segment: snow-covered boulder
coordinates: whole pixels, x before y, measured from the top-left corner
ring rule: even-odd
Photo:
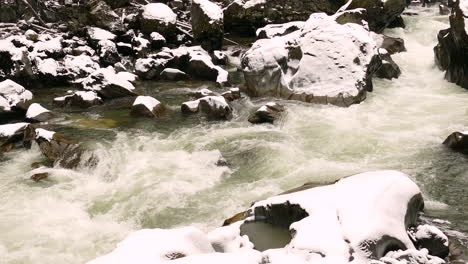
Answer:
[[[274,102],[270,102],[262,106],[251,115],[248,120],[249,122],[254,124],[265,123],[273,123],[281,117],[281,115],[285,110],[283,105]]]
[[[121,59],[119,54],[117,48],[116,44],[113,41],[109,40],[102,40],[98,42],[97,48],[98,54],[101,65],[106,66],[112,66],[119,62],[120,62]]]
[[[448,238],[441,230],[434,226],[423,224],[425,225],[420,225],[414,228],[410,229],[409,233],[412,240],[415,245],[418,249],[427,249],[430,255],[439,257],[445,259],[449,254],[449,242]]]
[[[199,111],[199,107],[200,101],[198,100],[192,100],[194,101],[190,101],[182,103],[181,108],[181,112],[187,114],[196,113]]]
[[[191,7],[191,21],[193,33],[195,41],[199,43],[205,50],[211,51],[222,48],[224,30],[223,15],[223,11],[221,7],[215,3],[208,0],[193,0]]]
[[[96,47],[99,42],[102,41],[108,40],[113,41],[116,39],[116,35],[104,29],[96,27],[88,27],[86,31],[86,36],[88,40],[92,46]]]
[[[382,64],[376,72],[375,75],[376,77],[381,78],[390,79],[397,78],[401,75],[401,71],[399,67],[393,60],[387,50],[381,48],[379,51],[380,57],[382,61]]]
[[[27,118],[34,121],[43,122],[51,119],[55,117],[55,114],[50,111],[39,104],[38,103],[34,103],[29,106],[29,107],[26,113],[26,118]]]
[[[193,227],[183,228],[166,230],[162,229],[143,229],[130,234],[126,239],[119,243],[116,249],[110,253],[89,262],[86,264],[127,264],[134,263],[145,264],[164,263],[168,261],[172,261],[193,255],[215,253],[206,234],[199,230]]]
[[[156,118],[160,118],[163,116],[165,109],[164,105],[156,99],[150,96],[138,96],[134,102],[131,109],[131,115],[135,116],[146,117]]]
[[[95,61],[90,56],[82,54],[78,56],[66,55],[63,61],[63,67],[64,75],[66,75],[68,80],[75,80],[86,77],[100,68],[99,64]]]
[[[312,14],[301,30],[297,30],[289,34],[269,39],[261,39],[255,42],[250,49],[242,56],[242,66],[248,92],[253,96],[273,96],[313,103],[347,106],[363,101],[366,97],[366,91],[372,90],[372,76],[381,64],[376,45],[369,32],[365,27],[352,23],[341,25],[336,22],[334,16],[328,16],[322,13]]]
[[[157,32],[152,32],[150,35],[150,40],[151,48],[155,50],[156,50],[160,49],[166,45],[166,39],[162,35]]]
[[[163,70],[160,75],[162,80],[176,81],[187,80],[189,79],[189,76],[187,74],[180,70],[171,68],[167,68]]]
[[[33,50],[34,51],[30,52],[29,56],[34,58],[36,57],[47,58],[60,59],[64,57],[64,48],[62,44],[63,40],[62,36],[42,35],[39,36],[39,41],[33,45]]]
[[[4,39],[6,40],[0,40],[0,77],[5,79],[9,78],[13,78],[16,80],[22,79],[23,80],[28,80],[33,78],[33,73],[30,60],[28,57],[27,47],[16,48],[11,41]]]
[[[232,115],[232,109],[224,97],[220,96],[208,96],[199,99],[199,111],[203,113],[210,118],[215,119],[227,119],[231,117]]]
[[[305,23],[304,21],[295,21],[291,22],[282,24],[270,24],[258,29],[256,32],[257,39],[265,39],[263,38],[269,39],[280,36],[283,36],[302,29],[304,27]]]
[[[92,106],[98,105],[103,103],[102,99],[98,96],[96,92],[92,91],[76,91],[61,97],[58,97],[54,98],[54,104],[55,104],[61,107],[69,107],[88,108]]]
[[[20,123],[16,123],[10,124],[0,125],[0,153],[3,152],[7,152],[15,147],[15,144],[22,141],[25,129],[26,129],[29,124],[30,123],[26,123],[22,122]]]
[[[130,96],[136,96],[135,89],[134,85],[131,83],[135,80],[136,76],[130,73],[126,72],[122,72],[116,73],[113,67],[109,66],[109,67],[100,69],[94,72],[83,80],[81,83],[84,89],[88,91],[93,91],[97,93],[101,97],[105,99],[110,99],[123,97]]]
[[[161,3],[151,3],[146,5],[142,8],[141,13],[139,18],[140,22],[140,26],[143,33],[147,34],[151,34],[153,32],[157,32],[161,34],[168,40],[172,39],[174,37],[176,30],[177,15],[173,12],[171,8],[165,4]]]
[[[26,109],[28,103],[33,97],[32,93],[24,88],[24,87],[9,79],[4,81],[0,82],[0,112],[7,112],[11,111],[15,109]]]
[[[461,0],[454,3],[450,17],[450,28],[441,30],[438,35],[438,43],[434,50],[437,64],[441,70],[445,71],[445,79],[458,85],[468,90],[468,35],[467,30],[468,18],[468,0]]]
[[[457,131],[451,134],[444,140],[443,144],[452,149],[459,152],[466,153],[468,154],[468,131],[459,132]]]

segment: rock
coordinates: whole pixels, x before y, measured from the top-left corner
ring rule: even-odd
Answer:
[[[139,18],[140,22],[140,27],[142,32],[149,35],[153,32],[157,32],[164,36],[166,40],[170,40],[174,39],[176,29],[177,15],[172,11],[170,7],[162,3],[151,3],[144,6],[141,13]]]
[[[90,91],[78,91],[62,97],[58,97],[54,99],[54,103],[62,107],[76,107],[84,109],[92,106],[99,105],[103,103],[102,99],[98,96],[96,92]]]
[[[409,250],[404,250],[392,251],[387,254],[387,256],[381,258],[380,261],[371,263],[372,264],[390,264],[394,263],[411,264],[430,264],[434,263],[438,264],[442,264],[447,263],[443,260],[435,256],[430,255],[426,249],[419,250],[411,249],[407,249]]]
[[[445,79],[458,85],[468,90],[468,35],[465,29],[465,25],[468,21],[466,17],[468,13],[467,4],[467,0],[461,0],[455,3],[450,16],[449,15],[450,23],[450,28],[448,29],[441,30],[438,35],[438,43],[434,49],[436,63],[440,69],[445,71]]]
[[[145,56],[146,54],[150,49],[150,42],[148,39],[144,38],[142,34],[138,34],[138,36],[135,36],[132,40],[132,44],[135,55],[136,54],[140,57]]]
[[[217,94],[210,90],[205,88],[199,90],[191,92],[190,95],[191,96],[197,98],[197,99],[208,96],[216,96]]]
[[[185,73],[177,69],[170,68],[166,68],[160,73],[161,77],[159,77],[163,80],[175,81],[188,80],[189,78],[189,76]]]
[[[240,89],[238,88],[231,88],[230,90],[221,94],[226,100],[230,102],[236,100],[240,99],[241,97]]]
[[[28,127],[29,123],[28,123],[20,122],[22,123],[18,123],[10,124],[0,125],[0,153],[3,152],[7,152],[13,149],[17,143],[22,142],[24,137],[24,132],[27,127]]]
[[[26,113],[26,118],[30,119],[31,120],[39,122],[43,122],[51,119],[55,117],[55,114],[53,113],[49,110],[43,107],[39,104],[38,103],[34,103],[29,106],[29,107]]]
[[[196,100],[192,101],[184,102],[181,106],[181,112],[186,114],[197,113],[199,110],[199,105],[200,101],[199,100]]]
[[[88,91],[95,91],[98,95],[104,99],[111,99],[129,96],[136,96],[135,89],[132,83],[136,78],[136,76],[130,73],[126,72],[122,72],[116,73],[113,67],[109,66],[109,67],[100,69],[94,72],[82,81],[81,83],[84,89]]]
[[[273,102],[269,102],[261,107],[257,110],[250,116],[248,120],[249,122],[254,124],[267,123],[273,123],[280,118],[282,113],[285,110],[283,105]]]
[[[388,52],[384,49],[379,49],[380,56],[382,61],[382,64],[380,68],[376,71],[375,76],[379,78],[383,78],[388,79],[398,78],[401,74],[401,71],[399,67],[393,60]]]
[[[64,39],[60,36],[56,37],[53,37],[45,35],[44,38],[39,38],[39,41],[35,43],[33,47],[33,51],[30,53],[30,57],[37,57],[35,56],[46,58],[52,58],[58,60],[63,58],[65,54],[64,52],[64,48],[62,44]]]
[[[166,39],[162,35],[157,32],[153,32],[150,34],[150,38],[151,48],[155,50],[159,50],[160,49],[166,45]]]
[[[88,18],[92,24],[96,26],[116,33],[124,31],[124,27],[122,23],[121,18],[105,1],[99,0],[90,2],[88,5],[89,9],[88,13]]]
[[[131,44],[120,42],[119,41],[116,45],[116,46],[118,53],[119,53],[125,56],[133,56],[135,53],[133,48]]]
[[[33,128],[32,126],[34,138],[40,149],[43,155],[55,165],[53,166],[59,166],[70,169],[77,167],[80,163],[83,151],[77,141],[71,140],[64,137],[52,131],[50,131],[40,128]]]
[[[94,72],[100,68],[99,64],[93,60],[90,56],[86,55],[73,56],[67,54],[63,60],[63,67],[62,71],[63,71],[62,75],[66,76],[67,80],[75,80],[86,77]]]
[[[28,57],[27,47],[16,48],[12,42],[8,40],[0,40],[0,79],[13,79],[17,81],[21,80],[23,84],[34,78],[30,60]]]
[[[116,9],[114,8],[119,8],[123,7],[127,5],[132,1],[130,0],[105,0],[105,1],[111,8]]]
[[[454,132],[447,137],[443,143],[445,145],[451,149],[457,151],[457,152],[466,153],[468,154],[468,131],[464,132],[460,132],[456,131],[458,132]]]
[[[306,22],[300,21],[295,21],[291,22],[282,24],[273,24],[265,25],[267,26],[261,28],[256,31],[257,39],[270,39],[276,37],[287,35],[295,31],[301,30],[304,26]]]
[[[439,4],[439,14],[442,15],[449,15],[451,10],[450,9],[449,7],[443,4]]]
[[[50,173],[45,172],[43,173],[36,173],[31,176],[30,179],[36,182],[38,182],[44,179],[48,178],[49,174]]]
[[[0,114],[3,112],[8,112],[18,110],[23,110],[27,109],[28,104],[30,100],[32,100],[33,96],[31,92],[27,90],[22,86],[18,84],[11,80],[7,79],[7,80],[0,82]]]
[[[353,0],[348,4],[346,9],[349,10],[358,8],[362,8],[366,9],[367,15],[367,19],[370,30],[377,32],[381,32],[387,27],[392,24],[395,26],[395,20],[401,19],[403,21],[400,16],[406,7],[406,0],[386,0],[388,1],[380,0]]]
[[[91,46],[96,47],[97,47],[99,42],[102,41],[113,41],[116,39],[116,35],[104,29],[103,29],[96,27],[89,27],[88,29],[87,27],[86,35],[89,42]]]
[[[366,91],[372,91],[372,75],[382,65],[376,49],[376,44],[365,27],[352,23],[341,25],[335,22],[335,16],[328,16],[324,14],[312,14],[301,30],[298,30],[286,35],[269,39],[261,39],[255,42],[250,49],[242,56],[242,68],[246,82],[247,92],[252,96],[273,96],[313,103],[347,106],[363,101],[366,97]]]
[[[135,116],[146,117],[156,118],[160,118],[164,115],[165,108],[159,101],[152,97],[148,96],[138,96],[134,102],[131,109],[131,115]]]
[[[223,11],[221,7],[215,3],[208,0],[193,0],[191,7],[191,21],[193,33],[195,41],[201,45],[204,49],[210,52],[219,49],[221,49],[223,41],[224,33]]]
[[[213,119],[227,119],[231,117],[232,113],[232,109],[227,102],[224,97],[220,96],[208,96],[199,99],[199,110],[210,118]]]
[[[391,55],[396,54],[394,53],[405,52],[406,50],[406,46],[405,48],[404,40],[400,38],[391,37],[383,35],[383,38],[381,44],[380,43],[379,47],[385,49]]]
[[[188,56],[188,64],[185,71],[194,79],[214,81],[221,85],[225,85],[228,80],[228,72],[222,68],[218,66],[214,65],[209,54],[199,46],[195,46],[184,49],[185,48],[179,48],[178,52],[182,52],[179,54],[183,56]]]
[[[417,249],[427,249],[430,255],[439,257],[445,259],[449,254],[449,241],[446,235],[440,230],[437,227],[429,225],[418,225],[418,226],[409,230],[409,235],[415,245]]]
[[[115,43],[109,40],[100,40],[98,44],[98,49],[97,49],[99,57],[100,63],[104,66],[112,66],[120,62],[120,56],[118,52],[117,47]]]
[[[34,30],[28,29],[30,30],[27,30],[24,34],[27,40],[34,41],[34,42],[38,40],[39,35]]]
[[[216,50],[214,52],[213,50],[212,57],[211,55],[213,63],[217,65],[227,65],[228,61],[228,57],[226,53],[222,51]]]

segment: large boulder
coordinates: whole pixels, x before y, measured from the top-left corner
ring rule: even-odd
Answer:
[[[207,116],[212,119],[227,119],[231,117],[232,115],[232,109],[224,97],[220,96],[205,96],[207,97],[200,98],[199,101],[199,110]]]
[[[170,7],[162,3],[151,3],[144,6],[141,11],[139,18],[140,23],[141,31],[146,34],[150,34],[153,32],[157,32],[161,34],[168,40],[170,40],[174,38],[176,32],[176,28],[177,16]]]
[[[96,92],[99,96],[105,99],[111,99],[124,97],[129,96],[136,96],[134,84],[133,86],[132,82],[136,80],[136,76],[130,73],[126,72],[120,72],[116,73],[113,67],[109,66],[109,67],[100,69],[94,72],[83,80],[81,83],[84,89],[88,91],[92,91]]]
[[[434,48],[436,64],[438,65],[440,69],[445,71],[445,78],[450,82],[456,83],[466,89],[468,89],[468,35],[465,26],[468,21],[467,17],[468,15],[468,0],[460,0],[455,3],[452,9],[452,12],[450,16],[450,28],[441,30],[438,35],[438,43]]]
[[[31,92],[27,90],[22,86],[18,84],[13,81],[8,79],[0,83],[0,113],[13,111],[16,109],[21,109],[26,110],[29,102],[33,96]]]
[[[254,124],[267,123],[273,123],[281,117],[281,115],[284,111],[285,110],[283,105],[273,102],[269,102],[258,109],[250,116],[248,120],[249,122]]]
[[[340,26],[335,20],[335,16],[329,16],[321,13],[311,15],[301,29],[285,35],[256,41],[248,51],[242,56],[242,65],[248,93],[253,96],[273,96],[313,103],[347,106],[363,101],[366,97],[366,91],[372,91],[372,75],[381,66],[381,61],[377,51],[376,44],[365,27],[354,23],[348,23]]]
[[[367,13],[369,27],[372,31],[381,32],[395,20],[399,17],[406,7],[406,0],[353,0],[347,4],[347,10],[358,8],[362,8],[366,9]]]
[[[221,49],[223,41],[224,30],[223,25],[223,12],[222,8],[218,5],[208,0],[193,0],[191,7],[191,21],[193,33],[195,41],[199,43],[205,50],[210,51]]]
[[[449,148],[454,150],[455,151],[468,154],[468,131],[460,132],[456,131],[451,134],[447,137],[443,143],[443,144]]]

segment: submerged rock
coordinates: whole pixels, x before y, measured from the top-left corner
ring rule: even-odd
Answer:
[[[208,0],[193,0],[191,6],[191,21],[193,33],[195,41],[201,45],[205,50],[210,51],[221,49],[223,41],[224,33],[223,11],[221,7],[215,3]]]
[[[352,23],[341,25],[335,22],[335,17],[322,14],[313,14],[301,29],[286,35],[269,39],[261,39],[254,43],[251,49],[246,52],[242,58],[242,65],[248,93],[253,96],[274,96],[289,99],[322,104],[331,104],[341,106],[347,106],[360,102],[366,98],[366,91],[372,91],[372,76],[381,64],[376,48],[376,44],[371,37],[369,31],[362,26]]]
[[[440,69],[445,71],[445,78],[449,81],[457,84],[468,90],[468,36],[465,24],[468,23],[468,7],[468,0],[461,0],[454,3],[450,17],[450,28],[441,30],[438,35],[438,43],[434,48],[436,64],[438,65]]]
[[[447,137],[443,143],[445,145],[451,149],[460,152],[468,154],[468,131],[462,132],[457,132],[459,131],[455,132],[454,132]]]
[[[249,122],[254,124],[267,123],[273,123],[280,118],[282,113],[285,110],[283,105],[273,102],[269,102],[261,107],[257,110],[250,116],[248,120]]]
[[[148,96],[138,96],[134,102],[131,109],[131,115],[145,117],[160,118],[164,115],[165,108],[159,101],[152,97]]]

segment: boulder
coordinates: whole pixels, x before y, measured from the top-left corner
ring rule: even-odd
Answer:
[[[199,99],[199,111],[205,114],[208,118],[215,119],[227,119],[231,117],[232,113],[232,109],[227,102],[224,97],[220,96],[207,96]]]
[[[96,47],[97,47],[99,42],[102,41],[107,41],[105,40],[113,41],[116,39],[116,35],[104,29],[96,27],[88,27],[86,31],[86,36],[91,46]]]
[[[247,92],[252,96],[273,96],[313,103],[347,106],[363,101],[366,97],[366,92],[372,90],[372,75],[382,65],[377,51],[376,44],[365,27],[352,23],[341,25],[336,22],[334,16],[328,16],[324,14],[312,14],[301,30],[295,31],[289,34],[268,39],[261,39],[255,42],[249,50],[242,56],[242,68],[246,82]]]
[[[17,143],[21,143],[23,141],[25,129],[28,127],[29,123],[26,123],[22,122],[20,123],[16,123],[10,124],[0,125],[0,153],[3,152],[7,152],[13,149]]]
[[[98,96],[96,92],[92,91],[76,91],[64,96],[55,98],[53,103],[61,107],[75,107],[84,109],[92,106],[99,105],[103,103],[102,99]]]
[[[170,68],[166,68],[160,73],[161,77],[159,77],[163,80],[175,81],[188,80],[189,78],[189,76],[185,73],[184,72],[177,69]]]
[[[28,90],[27,90],[22,86],[11,80],[7,79],[7,80],[0,82],[0,113],[13,111],[18,110],[23,110],[27,109],[29,102],[33,97],[32,93]]]
[[[285,110],[283,105],[274,102],[270,102],[262,106],[251,115],[248,120],[249,122],[254,124],[267,123],[273,123],[281,117],[281,115],[284,111]]]
[[[131,115],[136,116],[143,117],[160,118],[164,115],[165,108],[159,101],[152,97],[148,96],[138,96],[134,102],[131,109]]]
[[[403,39],[401,38],[391,37],[384,35],[383,36],[381,43],[378,43],[379,47],[385,49],[391,55],[401,52],[405,52],[406,50],[405,44]]]
[[[160,49],[166,45],[166,39],[162,35],[157,32],[152,32],[150,35],[150,42],[151,48],[155,50],[159,50]]]
[[[144,33],[149,35],[153,32],[157,32],[164,36],[167,40],[171,40],[175,37],[176,29],[177,15],[172,11],[170,7],[165,4],[161,3],[150,3],[143,7],[139,17],[141,31]]]
[[[37,41],[39,36],[34,30],[30,29],[28,30],[24,33],[24,34],[27,40],[33,41]]]
[[[190,101],[182,103],[181,108],[181,112],[187,114],[197,113],[199,110],[199,105],[200,101],[198,100],[192,100],[194,101]]]
[[[97,1],[92,1],[87,5],[89,9],[87,16],[91,24],[104,29],[108,30],[112,32],[119,33],[124,32],[124,26],[119,15],[104,1],[100,0],[95,0]],[[119,0],[116,1],[119,2]]]
[[[462,132],[457,132],[454,132],[447,137],[443,143],[446,146],[455,151],[468,154],[468,131]]]
[[[232,88],[227,91],[221,94],[226,100],[230,102],[241,98],[240,88]]]
[[[206,50],[210,52],[221,48],[222,46],[224,34],[223,11],[221,7],[215,3],[208,0],[193,0],[191,7],[191,21],[194,39],[198,43]]]
[[[419,225],[409,230],[409,234],[415,245],[417,249],[427,249],[430,255],[438,257],[444,259],[449,256],[449,241],[446,235],[440,230],[437,227],[425,224],[426,225]]]
[[[26,113],[26,118],[33,121],[39,122],[43,122],[51,119],[55,117],[56,115],[49,110],[37,103],[32,103],[29,107]]]
[[[109,66],[109,67],[100,69],[94,72],[83,80],[81,84],[85,90],[95,92],[104,99],[111,99],[124,97],[129,96],[136,96],[135,89],[132,83],[136,78],[136,76],[130,73],[126,72],[122,72],[116,73],[113,67]]]
[[[213,50],[212,57],[211,55],[213,63],[217,65],[226,65],[228,62],[228,58],[227,54],[223,51],[215,50],[214,52]]]
[[[270,39],[276,37],[287,35],[295,31],[301,30],[304,27],[305,23],[304,21],[295,21],[291,22],[282,24],[270,24],[257,30],[256,33],[257,39]]]
[[[63,67],[61,70],[63,75],[69,80],[76,80],[88,76],[100,68],[99,64],[91,57],[83,54],[78,56],[66,55],[63,61]]]
[[[382,61],[382,64],[380,68],[376,71],[375,76],[379,78],[383,78],[388,79],[398,78],[401,74],[401,71],[399,67],[393,60],[388,52],[384,49],[379,49],[380,56]]]
[[[358,8],[362,8],[366,9],[367,13],[367,19],[369,27],[372,31],[381,32],[395,20],[399,17],[406,7],[406,0],[352,0],[347,6],[347,10]]]
[[[121,59],[119,54],[117,48],[116,44],[113,41],[109,40],[100,40],[98,44],[98,50],[97,48],[100,63],[104,66],[112,66],[118,63]]]
[[[458,85],[468,90],[468,35],[465,28],[465,25],[468,21],[467,17],[468,15],[468,0],[460,0],[455,3],[450,16],[449,15],[450,23],[450,28],[441,30],[438,35],[438,43],[434,49],[436,63],[441,70],[445,71],[445,79]]]
[[[33,72],[30,59],[28,57],[28,52],[26,47],[17,48],[11,41],[4,39],[6,40],[0,40],[0,79],[13,79],[17,81],[21,80],[23,84],[29,80],[34,79]]]

